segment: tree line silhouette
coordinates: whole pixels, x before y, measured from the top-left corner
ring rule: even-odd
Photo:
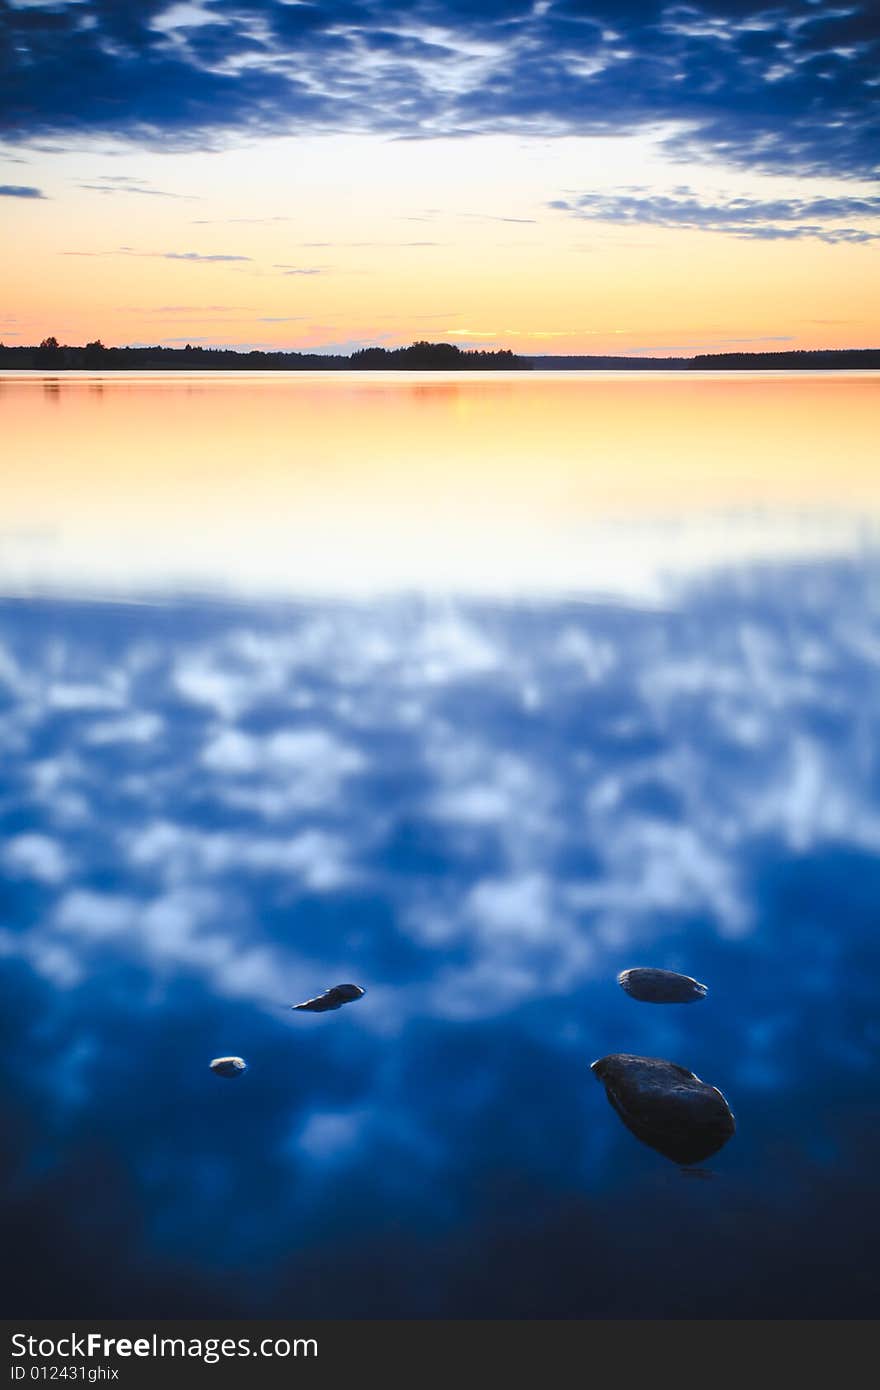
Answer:
[[[0,369],[85,370],[298,370],[522,371],[535,369],[560,370],[688,371],[717,370],[880,370],[880,349],[804,349],[783,351],[700,354],[690,358],[580,355],[526,357],[507,350],[462,349],[455,344],[420,341],[400,348],[367,347],[347,355],[216,348],[188,344],[180,349],[162,346],[106,347],[99,339],[80,346],[61,345],[55,337],[47,337],[35,346],[11,346],[0,343]]]
[[[604,356],[595,355],[541,356],[527,358],[534,368],[548,370],[599,370],[649,372],[653,371],[772,370],[880,370],[880,348],[854,348],[849,349],[803,349],[776,351],[699,354],[692,357]]]
[[[81,346],[61,345],[55,337],[46,337],[39,345],[26,347],[0,345],[0,368],[64,370],[146,370],[150,369],[245,370],[373,370],[378,369],[471,371],[476,370],[530,370],[530,362],[508,350],[464,350],[453,344],[421,341],[395,349],[372,347],[359,350],[349,355],[213,348],[191,345],[181,348],[172,348],[159,345],[139,347],[106,347],[99,339]]]

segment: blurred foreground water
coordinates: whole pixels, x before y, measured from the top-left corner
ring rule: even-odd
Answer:
[[[324,1316],[870,1316],[876,1291],[868,1252],[878,1233],[877,906],[880,895],[880,570],[858,562],[739,570],[703,581],[664,610],[566,602],[507,606],[413,598],[358,604],[104,604],[9,599],[1,606],[2,891],[4,1223],[20,1252],[4,1306],[28,1315],[310,1314]],[[588,1066],[609,1050],[671,1057],[725,1091],[739,1132],[711,1164],[712,1182],[687,1177],[624,1131]],[[684,970],[709,983],[709,999],[692,1008],[650,1008],[626,997],[614,977],[633,963]],[[293,1015],[283,1006],[349,978],[368,987],[365,998],[339,1014]],[[250,1070],[232,1084],[210,1075],[211,1057],[241,1054]]]
[[[5,512],[0,537],[0,1068],[5,1307],[8,1316],[635,1317],[866,1317],[876,1315],[880,1150],[878,978],[880,878],[880,490],[875,455],[878,378],[542,380],[522,382],[0,380]],[[686,1173],[627,1133],[589,1067],[612,1051],[670,1058],[725,1092],[738,1132],[702,1170]],[[615,977],[632,965],[680,970],[710,987],[696,1006],[648,1006],[626,996]],[[344,980],[365,986],[366,996],[336,1013],[293,1013],[286,1008]],[[210,1060],[242,1056],[248,1071],[231,1081],[211,1074]]]

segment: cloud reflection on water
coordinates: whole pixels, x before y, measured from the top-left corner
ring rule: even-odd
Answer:
[[[2,731],[0,954],[9,1003],[3,1021],[8,1126],[5,1197],[31,1249],[42,1232],[58,1259],[26,1261],[11,1302],[24,1313],[625,1316],[868,1316],[869,1282],[859,1251],[876,1214],[877,910],[880,834],[880,589],[874,562],[733,570],[686,589],[663,611],[570,602],[509,605],[400,599],[371,604],[110,606],[8,601],[0,611]],[[716,1184],[685,1183],[623,1132],[589,1073],[590,1060],[614,1049],[672,1057],[723,1088],[738,1115],[739,1135],[718,1160]],[[641,1009],[615,987],[617,970],[638,963],[683,970],[710,984],[700,1011]],[[328,1018],[287,1014],[284,1005],[349,978],[368,987],[365,1001]],[[251,1068],[234,1090],[208,1074],[210,1057],[240,1053]]]

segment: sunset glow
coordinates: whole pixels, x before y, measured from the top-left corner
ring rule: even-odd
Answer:
[[[871,113],[876,89],[876,23],[870,6],[824,13],[808,0],[790,0],[772,12],[716,0],[692,7],[500,1],[472,12],[450,2],[381,6],[362,0],[333,23],[336,7],[255,2],[242,11],[221,3],[98,6],[61,0],[15,0],[6,17],[29,61],[6,93],[6,139],[0,143],[0,255],[3,267],[0,342],[24,345],[52,334],[63,342],[192,344],[344,351],[366,344],[400,345],[421,338],[541,354],[591,353],[685,355],[708,351],[871,346],[878,342],[880,205]],[[70,93],[57,112],[44,84],[58,79],[65,34],[96,90]],[[536,89],[526,52],[553,76]],[[156,86],[137,95],[123,85],[131,73]]]

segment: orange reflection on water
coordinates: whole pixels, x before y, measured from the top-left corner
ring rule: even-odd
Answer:
[[[0,580],[6,588],[44,583],[124,589],[204,586],[280,590],[453,586],[496,591],[588,587],[617,582],[625,569],[676,560],[690,547],[695,563],[707,563],[748,522],[784,532],[809,526],[813,545],[833,542],[838,522],[880,515],[880,481],[875,461],[880,375],[519,374],[443,377],[396,374],[178,374],[45,377],[17,374],[0,377],[0,416],[4,445]],[[687,545],[670,527],[687,529]]]

